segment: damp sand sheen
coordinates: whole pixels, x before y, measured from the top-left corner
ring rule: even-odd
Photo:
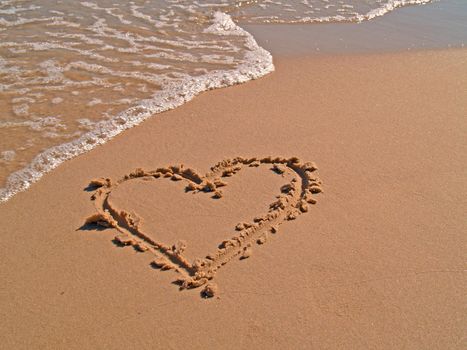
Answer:
[[[359,22],[373,20],[403,6],[428,3],[430,0],[326,0],[243,2],[223,0],[209,2],[173,1],[145,1],[117,2],[108,0],[90,1],[22,1],[8,0],[0,3],[0,159],[0,201],[5,201],[37,181],[46,173],[68,160],[106,142],[124,130],[128,129],[157,114],[180,106],[204,91],[233,85],[262,77],[274,70],[271,54],[258,45],[253,36],[242,28],[242,24],[275,24],[347,22]]]
[[[276,73],[249,83],[203,94],[160,118],[150,118],[140,127],[132,128],[102,146],[62,164],[24,192],[19,193],[0,206],[0,275],[0,345],[7,349],[168,349],[172,348],[281,349],[397,348],[462,349],[465,332],[465,211],[465,120],[466,102],[459,88],[467,86],[466,55],[462,49],[431,52],[315,58],[276,59]],[[219,176],[222,183],[208,185],[212,191],[184,191],[187,186],[195,188],[200,184],[181,176],[189,167],[202,178],[218,160],[239,156],[248,160],[257,156],[259,161],[268,155],[300,158],[302,162],[315,161],[324,191],[311,196],[319,201],[295,219],[282,221],[277,234],[269,231],[264,245],[254,232],[248,249],[248,243],[204,285],[179,291],[180,284],[195,277],[195,270],[185,269],[172,253],[182,250],[190,265],[212,253],[215,263],[218,245],[241,235],[244,230],[236,231],[269,213],[271,203],[278,202],[282,187],[296,178],[296,189],[291,203],[296,203],[303,177],[284,167],[265,162],[254,168],[242,163],[232,176]],[[109,210],[125,234],[107,226],[98,215],[89,221],[101,221],[102,231],[97,224],[83,225],[88,217],[105,211],[90,198],[99,188],[88,187],[90,180],[105,193],[107,187],[116,185],[107,197],[112,208],[141,216],[137,229],[156,243],[164,243],[168,254],[154,249]],[[167,271],[154,270],[150,264],[161,257],[175,267]],[[119,247],[111,241],[117,236],[132,247]],[[208,237],[205,247],[198,244],[199,232]],[[149,250],[138,253],[139,243],[144,243]],[[228,250],[235,254],[241,243],[237,243]],[[280,213],[298,209],[286,206]]]
[[[149,349],[402,349],[465,350],[467,272],[465,262],[467,201],[466,196],[467,50],[457,49],[281,56],[254,25],[264,28],[328,26],[322,22],[362,22],[343,27],[386,24],[403,12],[408,17],[430,7],[443,8],[444,1],[418,7],[397,8],[426,1],[381,0],[227,1],[19,1],[0,1],[0,108],[5,119],[0,119],[0,188],[4,188],[0,212],[0,349]],[[435,34],[426,31],[427,41]]]
[[[102,227],[113,228],[120,232],[114,239],[117,244],[132,246],[140,252],[148,251],[155,256],[152,265],[163,270],[174,270],[181,275],[175,282],[183,289],[204,286],[201,295],[205,297],[212,297],[218,293],[218,286],[211,281],[219,269],[237,256],[242,260],[250,257],[252,253],[252,245],[263,245],[267,240],[269,235],[278,233],[280,224],[287,220],[295,220],[300,214],[308,212],[309,204],[316,204],[315,195],[322,192],[321,181],[316,174],[317,166],[310,162],[302,163],[297,157],[287,158],[270,156],[263,158],[246,158],[240,157],[225,160],[212,167],[210,172],[203,176],[194,170],[181,165],[159,168],[153,171],[138,169],[115,182],[108,178],[95,179],[90,182],[90,188],[98,188],[92,196],[97,212],[86,219],[86,224],[96,224]],[[229,184],[225,180],[235,175],[245,167],[254,168],[266,166],[278,176],[293,175],[289,182],[280,187],[280,192],[265,214],[250,218],[250,222],[240,222],[234,228],[238,232],[235,236],[218,244],[219,248],[208,254],[191,262],[184,255],[188,242],[180,240],[173,244],[167,244],[160,241],[156,235],[143,231],[143,219],[135,212],[119,208],[115,204],[111,194],[121,185],[130,181],[149,181],[152,186],[155,179],[167,179],[186,182],[185,192],[211,194],[213,199],[220,200],[223,196],[223,188]]]

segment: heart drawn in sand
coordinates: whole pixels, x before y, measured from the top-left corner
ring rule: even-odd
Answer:
[[[302,162],[296,157],[286,158],[269,156],[261,159],[240,157],[224,160],[215,165],[206,175],[201,175],[193,169],[179,165],[160,168],[153,171],[138,169],[116,181],[106,178],[93,179],[89,185],[97,189],[91,198],[94,202],[97,212],[86,219],[86,224],[93,224],[118,230],[119,234],[115,237],[115,241],[122,245],[130,245],[143,252],[148,252],[154,255],[153,265],[163,270],[174,270],[180,275],[176,282],[183,289],[204,286],[202,296],[211,297],[217,293],[217,286],[210,282],[221,267],[239,255],[240,259],[249,258],[253,244],[264,244],[268,233],[277,233],[279,227],[284,221],[296,219],[299,215],[308,211],[309,204],[316,204],[315,194],[321,193],[321,182],[316,173],[317,168],[313,162]],[[265,214],[252,218],[252,222],[242,222],[236,225],[237,235],[220,243],[215,251],[191,262],[184,254],[187,245],[186,241],[179,241],[174,244],[166,244],[142,229],[141,220],[136,213],[115,209],[108,196],[121,184],[129,181],[163,179],[186,182],[185,190],[195,192],[213,192],[213,197],[218,199],[223,196],[222,187],[228,184],[222,179],[235,175],[245,167],[260,167],[266,166],[279,175],[289,173],[293,175],[291,181],[280,188],[280,192]]]

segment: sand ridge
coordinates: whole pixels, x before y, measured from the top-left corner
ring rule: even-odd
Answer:
[[[212,281],[219,269],[237,256],[242,260],[251,257],[253,244],[265,244],[269,233],[277,233],[281,224],[285,221],[296,219],[300,214],[308,212],[309,204],[316,204],[316,194],[322,192],[322,183],[316,173],[317,167],[313,162],[303,162],[296,157],[286,158],[269,156],[262,158],[249,158],[239,157],[224,160],[215,165],[206,175],[200,175],[196,170],[180,165],[164,167],[151,171],[146,171],[140,168],[114,182],[109,178],[92,179],[89,186],[96,189],[91,198],[94,202],[97,212],[86,219],[85,224],[96,224],[101,227],[114,228],[120,232],[113,240],[119,245],[132,246],[139,251],[154,254],[153,266],[162,270],[174,270],[180,275],[175,282],[182,289],[204,286],[201,295],[205,297],[212,297],[218,294],[218,286]],[[180,240],[170,245],[158,240],[141,228],[142,219],[136,213],[117,208],[109,196],[120,184],[130,181],[139,180],[169,179],[173,181],[183,181],[187,183],[184,191],[196,193],[212,193],[212,198],[219,199],[223,196],[222,187],[229,185],[223,179],[233,176],[245,167],[259,167],[268,165],[271,171],[279,175],[289,173],[293,175],[289,183],[282,186],[276,201],[270,204],[267,214],[253,218],[251,222],[239,222],[235,228],[238,233],[233,237],[220,243],[216,251],[190,262],[183,253],[187,247],[187,241]]]

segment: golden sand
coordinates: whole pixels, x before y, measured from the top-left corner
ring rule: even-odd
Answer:
[[[66,163],[0,207],[0,347],[7,349],[169,349],[261,349],[464,349],[467,277],[465,269],[466,223],[466,117],[467,55],[465,49],[435,52],[286,59],[276,61],[277,71],[265,78],[239,86],[205,93],[176,110],[158,115],[92,151]],[[304,161],[316,160],[324,191],[314,184],[304,192],[303,182],[312,183],[316,165]],[[293,154],[302,160],[300,169],[291,167]],[[207,273],[207,280],[193,278],[197,271]],[[276,161],[276,155],[288,155],[286,163]],[[219,159],[231,159],[209,170]],[[267,244],[257,245],[266,232]],[[221,188],[222,198],[210,198]],[[178,289],[188,280],[187,286],[200,288]],[[241,163],[231,161],[241,154]]]

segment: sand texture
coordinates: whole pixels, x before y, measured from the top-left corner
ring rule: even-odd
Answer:
[[[260,80],[229,88],[207,92],[178,109],[160,114],[92,151],[66,163],[0,207],[0,349],[464,349],[466,345],[467,305],[466,239],[467,185],[467,50],[449,50],[392,54],[326,56],[276,59],[276,71]]]
[[[234,258],[239,255],[244,259],[250,257],[253,243],[264,244],[269,233],[277,233],[279,225],[285,220],[295,220],[300,214],[308,211],[308,204],[316,204],[316,198],[312,195],[322,192],[321,181],[314,173],[317,169],[316,164],[309,162],[303,163],[296,157],[287,158],[270,156],[259,159],[238,157],[224,160],[212,167],[210,172],[203,176],[194,170],[180,165],[164,167],[151,171],[146,171],[140,168],[115,182],[107,178],[95,179],[90,182],[90,189],[98,187],[91,198],[95,203],[97,212],[86,219],[85,225],[94,224],[98,227],[115,228],[119,233],[113,240],[122,246],[129,245],[142,252],[149,251],[156,257],[152,265],[163,270],[175,269],[182,276],[175,281],[183,289],[203,286],[213,279],[217,270]],[[155,179],[167,179],[186,182],[185,192],[200,193],[213,193],[212,198],[220,200],[223,196],[222,188],[228,185],[222,178],[232,177],[244,167],[257,168],[265,164],[275,173],[283,177],[290,172],[296,174],[289,182],[281,186],[275,201],[269,205],[267,213],[251,218],[251,222],[238,222],[233,230],[240,231],[236,235],[218,244],[216,251],[197,258],[192,262],[184,254],[187,247],[187,240],[179,240],[172,245],[164,243],[143,229],[143,220],[133,209],[119,207],[111,196],[121,184],[136,180],[144,181],[138,185],[147,187],[141,196],[133,191],[126,191],[124,198],[148,198]],[[202,231],[199,235],[191,228],[188,232],[190,241],[207,241],[208,237]],[[164,205],[167,201],[161,200],[161,195],[152,199]],[[203,289],[202,296],[213,294]],[[90,229],[90,225],[82,228]],[[184,205],[182,198],[180,206]]]

